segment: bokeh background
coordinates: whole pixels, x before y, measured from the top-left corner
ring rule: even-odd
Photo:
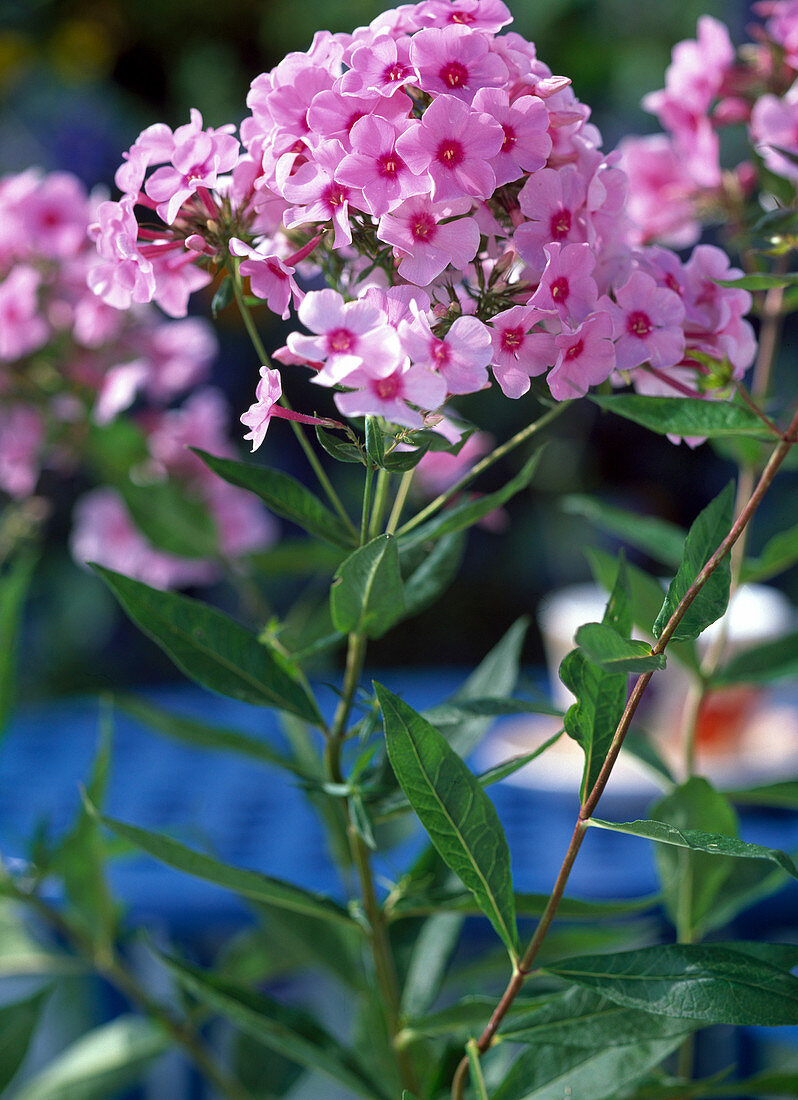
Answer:
[[[187,120],[189,107],[198,107],[209,125],[237,122],[246,114],[245,98],[251,80],[291,50],[305,49],[321,22],[331,30],[350,30],[391,5],[374,0],[330,0],[322,7],[297,0],[227,0],[219,4],[197,4],[195,0],[0,0],[0,174],[33,166],[73,171],[89,186],[113,194],[113,173],[141,128],[159,120],[175,126]],[[599,416],[589,402],[581,402],[558,422],[533,490],[508,505],[505,533],[474,532],[460,579],[440,606],[402,626],[372,651],[374,664],[475,663],[520,613],[534,613],[542,593],[589,577],[584,545],[614,545],[585,521],[559,507],[562,493],[587,493],[686,525],[735,472],[727,456],[706,445],[694,451],[652,436],[619,419]],[[538,54],[557,73],[569,74],[578,97],[590,105],[608,150],[627,132],[652,132],[658,124],[638,106],[643,93],[661,86],[673,43],[694,36],[697,16],[705,11],[728,22],[734,41],[743,41],[750,17],[747,4],[700,0],[656,5],[627,0],[514,0],[515,29],[537,43]],[[175,674],[157,650],[126,623],[102,585],[70,560],[66,546],[71,504],[81,486],[54,482],[50,488],[57,502],[24,633],[23,696],[28,700],[128,683],[152,684]],[[226,390],[236,415],[251,403],[258,365],[232,309],[218,319],[222,347],[213,381]],[[461,411],[500,440],[522,426],[533,410],[525,401],[510,402],[493,392],[460,402]],[[753,551],[794,511],[796,475],[784,475],[751,536]],[[324,601],[325,583],[279,579],[275,610],[285,614],[288,598],[301,594],[310,618],[316,601]],[[292,438],[277,426],[262,451],[263,460],[302,475],[301,457],[293,454]],[[788,331],[777,377],[777,391],[794,392],[794,339]],[[284,333],[264,316],[262,326],[267,348],[282,344]],[[533,664],[543,661],[539,637],[532,631],[527,658]],[[516,469],[515,459],[482,484],[489,490]],[[798,603],[796,570],[778,581]],[[212,291],[195,302],[195,311],[207,313]],[[292,382],[291,399],[302,403],[302,385]],[[212,596],[224,605],[232,596],[220,589]]]

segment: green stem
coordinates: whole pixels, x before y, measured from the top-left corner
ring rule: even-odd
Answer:
[[[386,528],[386,534],[393,534],[396,529],[404,507],[414,474],[415,470],[412,469],[405,472],[402,477]]]
[[[328,499],[353,536],[357,536],[357,532],[339,497],[331,483],[308,439],[302,425],[290,419],[289,423],[304,453]],[[234,295],[244,324],[254,349],[262,365],[269,367],[270,361],[256,327],[249,308],[244,297],[237,263],[233,275]],[[291,406],[283,395],[280,403],[285,408],[290,410]]]
[[[571,402],[565,400],[551,409],[537,420],[520,431],[508,441],[494,450],[477,463],[450,488],[436,498],[397,531],[399,535],[405,534],[418,526],[433,515],[464,488],[472,480],[482,472],[545,427],[560,415]]]
[[[466,1048],[469,1060],[471,1071],[471,1076],[477,1096],[477,1100],[489,1100],[484,1078],[480,1062],[479,1051],[477,1041],[473,1038],[468,1041]]]
[[[380,469],[378,475],[373,508],[368,529],[369,539],[373,539],[380,533],[388,501],[388,493],[390,485],[390,473],[384,469]]]
[[[366,469],[366,476],[365,480],[361,521],[360,544],[362,547],[368,540],[368,521],[371,510],[373,493],[373,483],[374,469],[369,462]]]

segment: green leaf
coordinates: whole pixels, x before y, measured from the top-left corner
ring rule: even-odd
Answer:
[[[567,514],[580,515],[600,528],[623,539],[626,543],[644,551],[650,557],[668,567],[677,568],[681,560],[685,531],[678,526],[662,519],[631,513],[598,500],[592,496],[570,495],[563,498],[561,506]]]
[[[66,1049],[16,1093],[15,1100],[106,1100],[135,1083],[152,1062],[170,1047],[170,1039],[154,1022],[137,1016],[123,1015],[83,1036]]]
[[[430,916],[422,926],[415,940],[402,992],[401,1003],[402,1014],[410,1019],[421,1016],[429,1010],[437,998],[450,961],[458,942],[465,918],[464,914],[453,912],[443,912]]]
[[[379,419],[373,416],[367,416],[365,420],[365,443],[367,456],[374,465],[382,468],[385,458],[385,451],[383,435]]]
[[[476,716],[491,717],[534,713],[557,717],[562,717],[562,712],[545,701],[510,698],[464,698],[457,702],[447,702],[428,708],[423,712],[423,716],[437,728],[457,725],[465,719]]]
[[[798,1023],[798,979],[778,967],[724,944],[673,944],[648,947],[611,954],[577,957],[548,964],[542,969],[563,979],[595,990],[616,1003],[670,1017],[690,1018],[708,1023],[774,1026]]]
[[[449,705],[458,706],[487,698],[505,698],[511,696],[516,685],[522,648],[529,622],[525,616],[514,623],[457,691],[445,702]],[[479,713],[471,718],[456,715],[452,729],[446,729],[446,740],[462,758],[468,757],[493,723],[490,716],[482,717]]]
[[[743,566],[741,578],[743,582],[762,582],[786,570],[798,562],[798,524],[773,536],[766,544],[759,558],[746,561]]]
[[[319,442],[323,449],[338,461],[366,465],[366,460],[362,450],[353,443],[342,439],[335,434],[317,426],[315,430]]]
[[[560,667],[560,677],[563,683],[577,698],[564,716],[565,731],[584,749],[585,763],[579,797],[584,799],[593,787],[601,769],[626,703],[627,677],[625,672],[614,672],[593,663],[579,650],[574,650],[565,657]],[[622,556],[618,564],[616,577],[603,619],[603,625],[621,638],[628,638],[631,631],[631,611],[626,580],[625,560]]]
[[[218,535],[215,523],[205,503],[199,499],[188,495],[185,488],[169,480],[140,485],[128,480],[119,482],[118,487],[131,518],[138,529],[153,546],[172,555],[192,559],[211,558],[218,554]]]
[[[202,1002],[271,1049],[299,1064],[334,1079],[356,1094],[371,1100],[388,1100],[385,1093],[368,1076],[351,1053],[343,1047],[305,1011],[281,1003],[271,998],[234,985],[181,961],[161,955],[161,959],[180,984]]]
[[[590,399],[604,410],[631,420],[659,434],[673,434],[683,437],[710,437],[743,435],[768,440],[774,438],[760,419],[746,407],[726,401],[712,401],[699,398],[657,397],[628,394],[602,396],[591,394]]]
[[[727,789],[722,793],[734,803],[739,804],[788,809],[798,809],[798,780],[785,780],[769,784],[751,787]]]
[[[0,579],[0,736],[4,731],[15,702],[16,686],[17,639],[25,598],[28,591],[36,562],[34,555],[22,554],[15,559],[9,569]]]
[[[153,832],[101,815],[100,820],[116,834],[160,861],[178,870],[218,885],[239,895],[282,908],[352,926],[354,920],[338,903],[323,895],[314,893],[262,873],[229,865],[187,847],[166,835]]]
[[[300,675],[282,655],[262,644],[255,635],[226,615],[196,600],[174,593],[160,591],[97,565],[92,565],[112,590],[136,625],[163,649],[184,673],[202,685],[221,694],[253,704],[286,710],[316,725],[324,724],[314,699]]]
[[[222,279],[213,297],[211,305],[211,311],[214,318],[233,301],[234,293],[234,285],[233,280],[230,276],[225,274]]]
[[[732,524],[735,490],[731,482],[699,515],[690,528],[685,544],[683,558],[676,575],[671,583],[664,603],[653,628],[655,637],[659,637],[676,608],[700,572],[728,534]],[[727,554],[690,605],[672,636],[675,641],[694,639],[709,625],[723,616],[728,605],[731,576],[730,558]]]
[[[558,916],[564,920],[593,922],[625,917],[656,908],[662,901],[660,893],[624,901],[596,901],[564,897],[558,908]],[[480,911],[469,892],[449,890],[437,892],[409,894],[398,899],[391,907],[390,915],[397,918],[426,914],[431,912],[456,909],[461,912],[471,913]],[[545,911],[550,895],[533,893],[515,893],[515,907],[518,917],[540,917]]]
[[[115,699],[116,706],[136,720],[179,742],[197,747],[226,752],[232,752],[266,764],[286,769],[304,778],[309,777],[291,758],[280,753],[263,741],[231,729],[215,727],[186,716],[174,714],[159,707],[145,699],[135,696],[120,696]]]
[[[342,633],[354,632],[378,639],[405,614],[405,605],[396,538],[384,533],[351,554],[337,569],[330,592],[332,618],[335,628]]]
[[[587,623],[577,629],[575,640],[589,661],[611,672],[638,673],[663,669],[666,663],[665,655],[652,653],[652,647],[646,642],[623,638],[613,627],[600,623]]]
[[[744,912],[757,902],[771,896],[784,888],[789,882],[789,876],[781,868],[763,860],[752,860],[739,859],[734,861],[735,866],[733,872],[724,882],[712,908],[703,920],[701,931],[703,936],[716,929],[724,928],[739,914]]]
[[[403,544],[408,545],[431,538],[435,538],[471,527],[490,512],[503,505],[519,492],[528,487],[535,473],[544,449],[542,445],[532,455],[517,474],[500,489],[454,506],[447,509],[426,523],[410,531],[403,538]]]
[[[588,824],[598,827],[637,836],[658,842],[688,849],[693,851],[737,858],[768,860],[776,864],[793,878],[798,878],[798,870],[790,857],[780,850],[745,842],[734,837],[691,829],[682,830],[663,822],[652,820],[623,823],[611,823],[590,817]]]
[[[289,475],[275,469],[213,456],[197,448],[191,448],[208,467],[227,482],[255,493],[272,511],[298,525],[312,535],[343,548],[351,548],[354,543],[354,534],[315,495],[297,480]]]
[[[560,730],[536,748],[526,753],[519,754],[479,774],[477,778],[483,787],[491,785],[504,779],[513,774],[541,755],[556,743],[563,736],[564,730]]]
[[[743,683],[768,684],[793,676],[798,672],[798,630],[774,640],[749,648],[735,655],[711,677],[711,686],[724,686]]]
[[[404,581],[405,616],[409,617],[418,613],[439,598],[455,579],[463,557],[466,539],[465,532],[455,532],[436,541],[430,551],[421,563]]]
[[[504,833],[493,805],[461,758],[452,750],[437,730],[398,697],[376,683],[375,688],[383,715],[389,759],[401,786],[441,857],[474,895],[481,909],[488,917],[513,958],[517,957],[518,945],[509,851]]]
[[[650,737],[639,729],[632,728],[628,731],[623,744],[623,752],[630,754],[653,771],[658,778],[664,781],[666,785],[671,786],[676,784],[676,780],[669,766],[663,759]]]
[[[3,1005],[0,1009],[0,1093],[4,1090],[15,1076],[24,1059],[40,1017],[50,990],[45,988],[27,999]]]
[[[677,1018],[668,1018],[619,1005],[590,989],[574,986],[549,999],[530,1013],[517,1016],[501,1027],[501,1036],[509,1041],[533,1044],[561,1044],[568,1047],[591,1048],[599,1049],[653,1039],[661,1039],[682,1036],[697,1028],[696,1021]]]
[[[415,468],[427,453],[429,449],[426,445],[413,450],[405,451],[394,450],[385,456],[383,464],[384,468],[392,472],[405,472]]]
[[[663,588],[659,581],[634,565],[626,562],[626,574],[634,625],[649,636],[653,624],[662,606],[663,598]],[[610,592],[617,573],[617,559],[607,552],[593,548],[586,548],[586,555],[596,582]],[[672,642],[668,645],[668,655],[678,660],[689,668],[697,670],[698,662],[695,642]]]
[[[715,855],[664,844],[655,846],[655,854],[666,910],[674,925],[683,933],[692,934],[711,911],[722,885],[733,872],[735,860],[719,858]],[[652,816],[680,830],[702,830],[707,833],[721,833],[732,838],[739,834],[737,815],[726,798],[714,790],[704,778],[693,777],[650,807]]]
[[[758,291],[784,287],[798,284],[798,274],[794,273],[774,274],[760,274],[756,273],[729,280],[713,279],[719,286],[754,291]]]
[[[558,1045],[533,1046],[519,1057],[500,1086],[492,1095],[492,1100],[561,1100],[565,1096],[595,1100],[614,1100],[623,1088],[633,1085],[659,1064],[679,1045],[680,1039],[661,1039],[644,1041],[624,1046],[598,1048]]]
[[[246,559],[260,576],[292,575],[301,575],[317,573],[331,573],[338,567],[344,556],[340,548],[304,537],[281,539],[279,543],[266,550],[248,554]]]

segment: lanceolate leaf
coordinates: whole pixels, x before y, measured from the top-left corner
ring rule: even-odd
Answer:
[[[734,837],[692,829],[679,829],[660,821],[636,821],[625,823],[611,823],[590,817],[588,824],[700,852],[738,858],[768,860],[776,864],[794,878],[798,878],[798,869],[791,858],[783,851],[745,842]]]
[[[354,537],[345,524],[320,501],[314,494],[293,477],[275,469],[216,457],[198,449],[193,448],[197,454],[210,469],[229,483],[254,492],[272,511],[298,525],[312,535],[344,548],[351,548],[354,544]]]
[[[404,581],[404,597],[407,616],[415,615],[437,599],[449,586],[454,580],[462,560],[466,540],[465,533],[461,531],[443,537],[435,542],[432,549],[422,562]]]
[[[0,1009],[0,1091],[4,1090],[14,1077],[24,1059],[50,990],[43,990],[24,1000],[3,1005]]]
[[[582,748],[585,754],[585,764],[581,788],[581,798],[585,798],[594,785],[610,747],[614,733],[625,706],[627,689],[627,676],[625,672],[614,672],[592,662],[579,650],[574,650],[565,657],[560,668],[560,678],[576,697],[576,701],[566,713],[564,721],[566,731]],[[607,605],[602,625],[622,639],[628,639],[631,629],[631,611],[626,583],[625,562],[621,557],[617,572],[616,580]]]
[[[205,1004],[278,1053],[304,1066],[334,1079],[356,1094],[371,1100],[388,1100],[387,1096],[359,1065],[352,1054],[344,1048],[309,1014],[247,989],[232,985],[211,974],[172,958],[160,956],[179,983]]]
[[[722,686],[738,683],[772,683],[795,675],[798,671],[798,630],[776,640],[748,649],[734,656],[712,678],[712,686]]]
[[[160,861],[172,867],[230,890],[237,894],[286,909],[353,926],[353,920],[345,909],[331,899],[258,872],[229,865],[187,847],[167,836],[102,816],[101,821],[115,833]]]
[[[314,699],[299,674],[282,655],[269,648],[252,633],[226,615],[200,602],[178,594],[155,589],[95,564],[94,569],[103,577],[133,621],[166,652],[182,671],[202,685],[220,693],[253,704],[286,710],[311,723],[320,725],[322,720]]]
[[[561,1044],[565,1046],[601,1049],[605,1047],[623,1045],[645,1040],[669,1038],[686,1034],[699,1026],[695,1020],[663,1017],[614,1003],[590,989],[574,986],[555,996],[531,1012],[514,1017],[501,1030],[501,1034],[509,1041],[533,1044]]]
[[[449,746],[437,730],[398,697],[380,685],[374,685],[384,719],[389,758],[401,786],[441,857],[471,891],[513,957],[517,957],[518,945],[509,851],[504,833],[493,805],[463,761]]]
[[[451,957],[461,933],[465,915],[455,912],[442,912],[433,915],[427,919],[416,938],[408,966],[402,993],[401,1009],[404,1015],[411,1019],[422,1015],[429,1010],[437,997]]]
[[[798,273],[771,274],[761,273],[755,273],[730,280],[713,280],[721,286],[753,291],[784,287],[798,284]]]
[[[659,518],[633,514],[589,496],[571,495],[563,498],[562,507],[567,513],[581,515],[598,527],[619,537],[626,543],[644,551],[653,559],[668,567],[677,568],[681,559],[685,533],[680,527]]]
[[[729,532],[733,520],[734,498],[734,484],[730,483],[699,515],[688,532],[682,562],[670,586],[664,603],[653,628],[655,637],[659,637],[669,619],[695,579]],[[687,610],[672,636],[675,641],[694,639],[708,626],[724,615],[728,604],[731,576],[730,558],[726,554]]]
[[[742,578],[743,582],[763,581],[785,570],[798,562],[798,526],[793,526],[787,530],[779,532],[771,538],[765,546],[759,558],[745,561],[742,572]]]
[[[350,555],[337,569],[330,592],[332,618],[336,629],[343,633],[355,632],[373,638],[379,638],[406,613],[396,538],[384,533]]]
[[[135,1083],[152,1061],[168,1049],[171,1041],[164,1030],[152,1021],[132,1015],[125,1015],[84,1035],[59,1055],[15,1094],[15,1100],[107,1100]]]
[[[1,736],[14,704],[16,686],[15,677],[17,650],[17,638],[25,597],[29,587],[36,559],[31,555],[25,554],[18,557],[7,572],[0,579],[0,734]]]
[[[565,1096],[589,1098],[593,1100],[612,1100],[640,1080],[654,1067],[663,1061],[680,1043],[680,1038],[643,1041],[628,1045],[594,1048],[559,1045],[536,1045],[522,1054],[498,1089],[492,1095],[492,1100],[561,1100]]]
[[[575,640],[589,661],[611,672],[633,673],[637,674],[664,668],[666,663],[665,654],[652,654],[650,645],[645,642],[623,638],[610,626],[600,623],[588,623],[580,626],[576,633]]]
[[[118,486],[132,520],[145,537],[156,547],[168,553],[187,558],[209,558],[219,552],[216,526],[206,504],[199,500],[188,496],[183,488],[170,481],[140,485],[128,480],[119,482]]]
[[[684,1017],[711,1023],[776,1026],[798,1023],[798,979],[782,969],[726,944],[671,944],[609,954],[577,957],[549,964],[543,969],[561,978],[592,989],[618,1004],[671,1017]]]
[[[742,435],[771,440],[773,435],[756,415],[744,406],[725,401],[714,401],[697,398],[657,397],[629,394],[603,396],[591,394],[590,398],[604,410],[629,419],[659,434],[673,434],[686,437],[698,436],[703,437],[736,436]]]

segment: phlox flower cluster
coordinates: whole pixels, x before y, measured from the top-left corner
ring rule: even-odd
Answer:
[[[761,164],[769,172],[793,181],[798,180],[798,5],[794,0],[767,0],[752,7],[765,21],[750,28],[754,40],[736,52],[725,24],[707,15],[699,18],[696,39],[680,42],[674,47],[664,89],[646,96],[642,104],[658,118],[664,132],[646,137],[630,137],[621,142],[622,164],[629,178],[628,213],[634,224],[633,239],[639,242],[658,241],[681,248],[697,240],[706,217],[740,219],[741,205],[756,190]],[[730,126],[742,127],[756,157],[727,171],[722,170],[719,131]]]
[[[215,265],[249,281],[250,290],[285,320],[295,314],[305,331],[294,331],[274,357],[283,364],[308,368],[345,417],[376,415],[404,428],[416,429],[447,413],[449,399],[497,384],[508,398],[521,398],[539,375],[557,401],[581,396],[606,381],[706,395],[707,360],[717,353],[731,378],[751,363],[752,332],[741,318],[751,300],[713,285],[713,309],[693,307],[702,262],[684,276],[679,258],[648,254],[625,210],[627,181],[618,153],[603,153],[600,136],[566,78],[556,75],[537,57],[534,45],[506,29],[512,18],[502,0],[425,0],[386,12],[351,34],[319,32],[306,52],[293,53],[252,82],[238,145],[229,128],[203,129],[199,114],[175,131],[159,124],[143,131],[116,176],[123,198],[102,206],[95,232],[102,261],[91,285],[109,303],[155,300],[180,313],[193,286],[209,280]],[[282,383],[267,367],[253,405],[243,418],[255,447],[262,441]],[[710,98],[727,60],[714,21],[706,26],[714,68],[703,73]]]
[[[42,490],[42,470],[84,477],[89,464],[96,474],[97,462],[90,459],[95,434],[111,428],[118,415],[134,407],[133,418],[141,433],[138,479],[176,478],[207,505],[219,528],[222,553],[233,556],[275,537],[270,519],[242,492],[202,474],[195,458],[188,467],[182,452],[188,443],[203,444],[211,434],[220,450],[231,447],[223,432],[227,415],[221,395],[204,384],[217,351],[216,339],[206,322],[196,319],[166,320],[148,305],[121,312],[101,300],[88,286],[100,261],[87,231],[96,214],[97,202],[72,174],[29,171],[0,178],[0,422],[0,493],[21,501]],[[76,507],[73,546],[80,561],[87,557],[148,580],[180,584],[211,580],[216,570],[206,562],[180,561],[155,549],[138,533],[117,490],[107,487],[91,491]],[[168,407],[192,389],[194,393],[182,407]]]

